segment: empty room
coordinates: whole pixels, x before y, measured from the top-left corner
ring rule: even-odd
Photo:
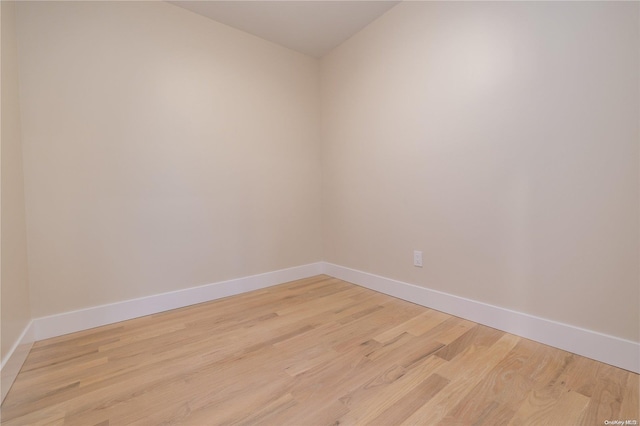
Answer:
[[[1,425],[438,425],[639,425],[640,411],[640,2],[226,1],[1,1],[1,358]]]

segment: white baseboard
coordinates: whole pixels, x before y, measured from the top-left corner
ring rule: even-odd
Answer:
[[[583,356],[640,374],[640,343],[545,319],[449,294],[325,262],[323,270],[325,274],[383,293],[494,328]]]
[[[35,340],[40,340],[122,321],[217,299],[321,274],[323,267],[321,262],[234,279],[201,286],[103,305],[34,319]]]
[[[323,270],[323,262],[309,264],[200,286],[134,299],[33,319],[25,329],[20,337],[2,361],[0,368],[2,402],[16,378],[34,342],[45,339],[161,312],[251,291],[321,274]]]
[[[155,295],[38,318],[30,322],[1,364],[2,384],[2,401],[23,364],[34,341],[40,340],[195,304],[217,299],[321,274],[325,274],[386,294],[542,343],[634,372],[640,373],[640,343],[635,342],[495,306],[364,272],[324,262],[319,262],[296,267]]]
[[[3,401],[22,367],[35,340],[34,333],[33,321],[30,321],[27,325],[18,339],[6,355],[2,360],[0,366],[0,392],[1,394],[0,403]]]

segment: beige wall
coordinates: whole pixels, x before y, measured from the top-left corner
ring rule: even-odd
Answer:
[[[610,2],[451,3],[403,2],[323,59],[323,184],[324,256],[326,261],[639,342],[639,293],[639,83],[639,3]],[[412,267],[412,249],[424,251],[424,268]]]
[[[28,276],[25,214],[19,100],[18,60],[16,47],[15,24],[15,8],[13,2],[1,1],[0,5],[1,23],[1,103],[0,118],[1,132],[0,167],[1,217],[0,232],[1,246],[0,273],[1,327],[0,351],[3,362],[12,347],[18,340],[31,319]],[[4,386],[2,392],[3,397],[5,393]]]
[[[638,3],[402,3],[321,61],[322,103],[317,61],[161,2],[99,2],[22,3],[18,7],[20,72],[31,293],[34,318],[47,315],[323,260],[639,342],[639,206]],[[412,266],[412,249],[424,250],[425,266],[421,269]]]
[[[320,172],[318,134],[318,61],[163,2],[24,2],[18,5],[19,47],[31,294],[34,318],[47,315],[321,261]]]

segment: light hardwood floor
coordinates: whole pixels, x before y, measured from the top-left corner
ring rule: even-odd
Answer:
[[[227,424],[296,425],[604,425],[606,420],[639,420],[639,377],[632,373],[325,276],[319,276],[245,294],[42,341],[36,343],[2,407],[2,425],[149,425],[172,424],[209,425]]]

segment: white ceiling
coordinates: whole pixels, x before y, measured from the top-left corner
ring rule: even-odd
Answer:
[[[365,0],[355,1],[276,1],[265,0],[261,1],[170,1],[170,3],[225,24],[297,51],[316,57],[321,57],[349,38],[399,2],[386,0],[369,1]]]

